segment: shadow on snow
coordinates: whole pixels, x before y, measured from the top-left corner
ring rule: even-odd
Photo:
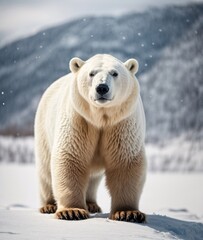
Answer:
[[[141,224],[143,227],[146,226],[152,229],[158,233],[170,233],[174,238],[178,238],[188,240],[202,240],[203,234],[203,224],[201,223],[194,222],[190,221],[181,220],[169,217],[160,215],[154,215],[156,214],[152,215],[147,215],[147,223],[145,224]],[[108,218],[109,214],[107,213],[104,213],[93,215],[92,214],[91,218]],[[130,223],[132,224],[134,224],[135,223]],[[125,223],[128,224],[130,224],[129,223]]]

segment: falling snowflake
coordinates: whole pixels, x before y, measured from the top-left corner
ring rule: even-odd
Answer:
[[[142,43],[141,46],[142,47],[146,46]]]
[[[139,36],[141,36],[141,33],[139,32],[136,34]]]

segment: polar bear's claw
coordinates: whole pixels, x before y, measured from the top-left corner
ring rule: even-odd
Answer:
[[[49,204],[45,205],[45,206],[40,208],[39,211],[42,213],[47,213],[48,214],[55,213],[57,209],[57,206],[53,204]]]
[[[100,207],[99,207],[97,203],[93,202],[94,203],[90,202],[85,203],[87,204],[88,211],[91,213],[101,213],[102,211]]]
[[[111,215],[111,219],[114,220],[123,221],[132,222],[141,223],[145,223],[146,221],[146,215],[138,210],[133,210],[135,211],[118,211]]]
[[[56,218],[63,220],[83,220],[88,218],[89,216],[88,212],[84,209],[74,208],[66,208],[68,209],[64,209],[60,211],[56,212]]]

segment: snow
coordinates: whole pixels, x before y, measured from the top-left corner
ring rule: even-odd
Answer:
[[[9,163],[14,163],[12,162],[19,163],[29,163],[34,162],[34,144],[33,137],[15,137],[17,138],[6,136],[0,136],[0,162]]]
[[[182,136],[172,139],[161,144],[147,144],[146,151],[149,163],[149,167],[150,171],[180,171],[184,172],[197,171],[199,172],[203,170],[203,144],[202,140],[193,140],[192,137],[189,139],[183,134]]]
[[[181,173],[149,173],[147,179],[141,200],[140,209],[147,214],[147,224],[138,224],[112,221],[108,219],[108,214],[110,206],[110,198],[106,189],[104,178],[101,184],[98,193],[98,202],[102,208],[103,214],[91,215],[90,219],[82,221],[63,221],[55,219],[53,214],[47,215],[40,214],[37,210],[39,206],[38,196],[37,177],[34,165],[0,164],[0,171],[0,239],[4,240],[11,239],[72,239],[129,239],[191,239],[202,239],[203,233],[203,209],[202,205],[203,195],[203,191],[201,185],[203,181],[203,175],[198,173],[185,174]]]
[[[164,216],[156,215],[152,215],[148,216],[148,223],[143,225],[121,222],[116,222],[108,219],[105,214],[99,214],[87,220],[81,221],[63,221],[54,219],[52,215],[42,215],[34,211],[12,209],[10,210],[1,210],[0,231],[0,237],[5,240],[19,239],[21,240],[26,239],[88,239],[86,240],[95,239],[100,240],[107,239],[105,240],[120,239],[164,239],[201,239],[203,232],[203,225],[200,223],[178,220]]]

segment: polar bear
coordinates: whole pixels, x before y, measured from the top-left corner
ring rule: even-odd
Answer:
[[[102,211],[96,201],[97,188],[104,173],[106,177],[106,184],[109,190],[111,198],[111,209],[109,218],[115,220],[141,222],[145,222],[145,214],[139,211],[139,201],[145,180],[146,174],[146,161],[144,141],[145,135],[145,117],[141,100],[139,84],[135,76],[138,69],[138,62],[134,59],[130,59],[123,63],[109,54],[98,54],[85,61],[74,57],[69,64],[71,72],[53,83],[44,93],[38,107],[35,120],[35,153],[39,179],[40,196],[42,206],[40,210],[43,213],[55,213],[56,219],[77,220],[89,218],[89,214]]]

